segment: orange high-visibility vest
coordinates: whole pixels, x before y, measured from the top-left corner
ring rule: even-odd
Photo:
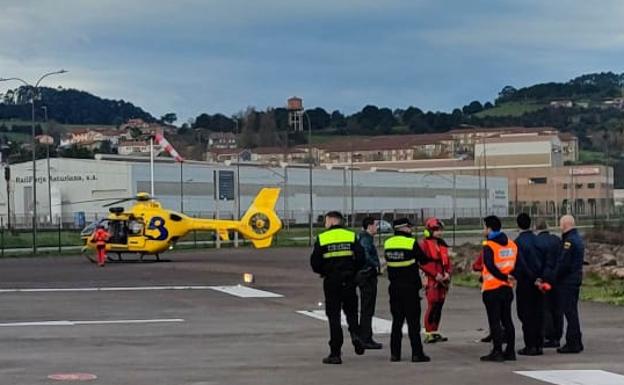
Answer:
[[[498,269],[504,274],[508,274],[512,272],[515,266],[518,254],[517,246],[513,241],[509,240],[507,245],[503,246],[493,241],[484,241],[482,245],[488,246],[492,249],[494,257],[494,262]],[[488,270],[486,266],[483,264],[482,277],[483,282],[482,285],[482,291],[494,290],[504,286],[512,287],[511,283],[507,281],[502,281],[493,276]]]

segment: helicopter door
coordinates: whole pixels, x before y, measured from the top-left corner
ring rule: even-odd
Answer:
[[[144,223],[142,220],[132,219],[128,221],[128,243],[129,247],[144,247],[145,243],[144,234]]]
[[[120,220],[110,220],[109,225],[109,235],[110,233],[109,243],[116,245],[122,245],[126,246],[128,242],[128,231],[126,221]]]

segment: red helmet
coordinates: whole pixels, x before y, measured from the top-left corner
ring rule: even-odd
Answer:
[[[432,218],[428,218],[425,222],[425,228],[430,231],[441,230],[439,229],[444,229],[444,224],[442,221],[435,217],[430,217]]]

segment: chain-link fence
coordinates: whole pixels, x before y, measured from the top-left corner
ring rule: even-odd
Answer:
[[[7,216],[0,216],[0,251],[3,255],[17,253],[25,253],[32,249],[35,241],[39,252],[60,253],[79,252],[85,242],[81,237],[81,231],[88,225],[106,218],[104,214],[79,212],[60,216],[51,222],[42,216],[37,223],[36,240],[33,236],[32,216],[13,216],[9,222]],[[480,216],[472,210],[457,210],[454,217],[452,210],[436,208],[432,209],[423,208],[414,210],[377,211],[373,210],[345,213],[346,225],[357,231],[365,217],[371,216],[382,221],[380,228],[382,237],[392,232],[391,225],[393,220],[406,217],[419,227],[426,218],[433,216],[443,219],[446,226],[446,236],[452,245],[475,241],[480,238],[481,222]],[[274,246],[307,246],[323,229],[323,211],[314,211],[312,227],[309,222],[309,212],[303,210],[281,211],[277,212],[283,223],[283,228],[275,237]],[[218,242],[215,232],[192,231],[177,241],[176,248],[222,247],[234,247],[234,240]],[[191,217],[229,219],[236,219],[236,213],[227,211],[214,212],[213,211],[185,213]],[[546,215],[528,210],[524,211],[532,215],[535,223],[541,219],[546,220],[549,225],[556,228],[558,224],[555,215],[550,214]],[[596,223],[605,223],[606,217],[586,216],[577,216],[580,225],[591,226]],[[510,215],[502,218],[504,229],[516,229],[515,219],[516,213],[510,209]],[[619,211],[609,217],[610,222],[618,222],[623,217]],[[249,244],[240,238],[240,245],[245,246]]]

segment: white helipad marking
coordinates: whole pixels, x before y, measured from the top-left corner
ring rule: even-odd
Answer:
[[[97,379],[96,375],[89,373],[58,373],[54,374],[48,375],[48,379],[58,381],[89,381]]]
[[[97,287],[75,288],[22,288],[0,289],[0,293],[26,293],[49,292],[82,292],[105,291],[147,291],[170,290],[208,290],[214,288],[210,286],[145,286],[135,287],[129,286],[131,287]]]
[[[102,320],[80,321],[71,321],[67,320],[55,321],[46,321],[24,322],[0,323],[0,327],[14,327],[37,326],[68,326],[91,325],[121,324],[134,324],[157,323],[174,323],[185,322],[185,320],[177,318],[175,319],[154,319],[132,320]]]
[[[372,324],[373,334],[390,334],[392,326],[392,321],[376,317],[373,317]],[[327,317],[324,310],[313,310],[311,311],[303,310],[296,313],[300,314],[323,321],[327,322]],[[344,312],[341,315],[341,324],[344,326],[348,326]],[[403,330],[405,334],[408,330],[406,325],[404,325]]]
[[[516,371],[515,373],[545,382],[558,385],[624,385],[624,376],[601,370],[554,370],[552,371]]]
[[[213,286],[209,287],[210,289],[243,298],[276,298],[283,297],[283,295],[239,285],[234,286]]]

